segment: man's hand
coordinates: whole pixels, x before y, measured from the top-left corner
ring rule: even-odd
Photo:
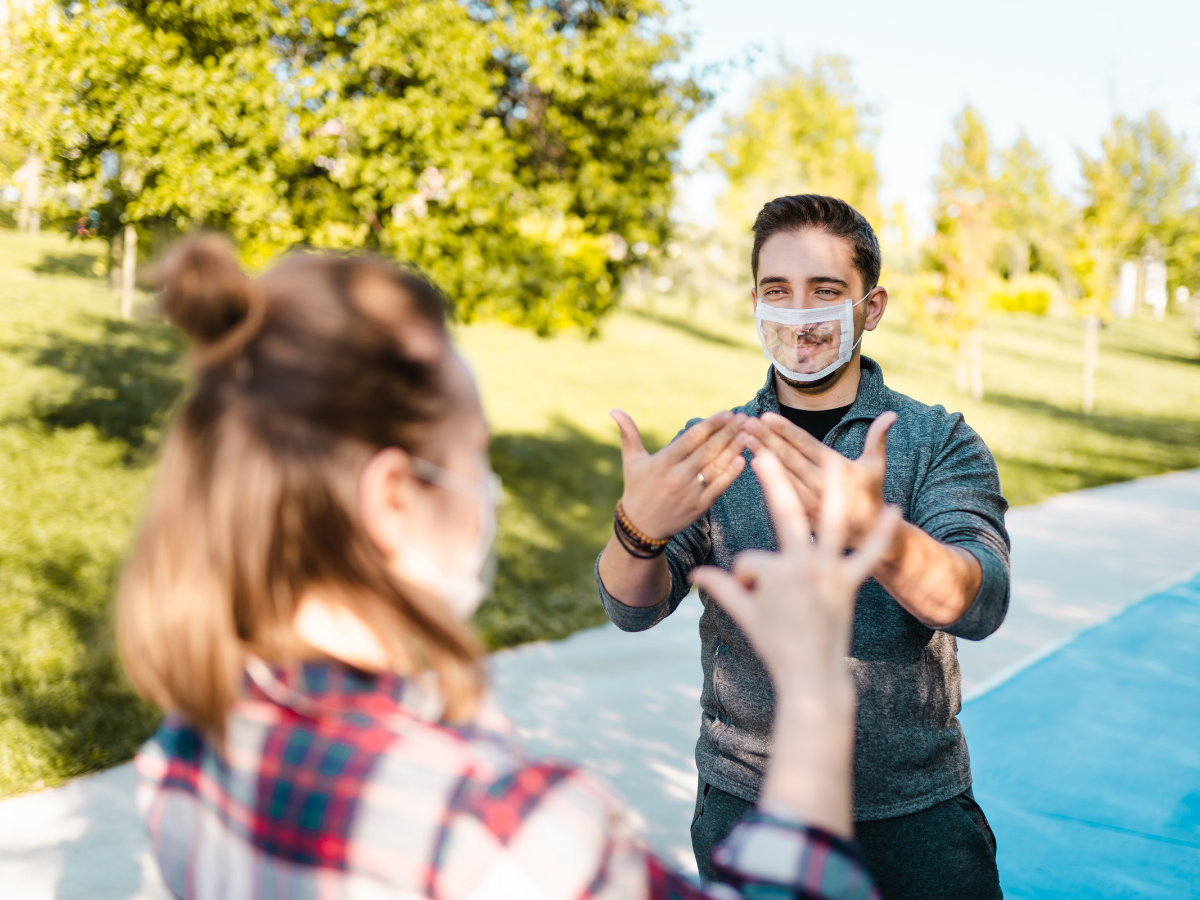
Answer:
[[[877,417],[868,430],[863,452],[857,460],[848,459],[778,414],[768,412],[760,419],[749,418],[743,428],[753,437],[747,448],[756,453],[764,446],[778,456],[787,471],[811,521],[819,521],[830,475],[836,470],[845,494],[846,546],[853,549],[861,545],[885,506],[883,491],[886,463],[887,432],[897,419],[896,413],[888,411]]]
[[[742,472],[746,461],[741,455],[751,437],[741,430],[749,419],[745,414],[723,411],[695,425],[652,456],[646,451],[636,424],[624,411],[613,410],[611,415],[620,427],[624,477],[623,508],[631,523],[650,538],[658,539],[674,535],[699,518]]]

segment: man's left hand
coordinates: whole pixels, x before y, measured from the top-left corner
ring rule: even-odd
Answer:
[[[888,411],[877,417],[869,428],[861,457],[852,461],[818,440],[777,413],[767,413],[761,418],[750,418],[742,428],[753,437],[746,448],[755,451],[762,445],[774,452],[783,463],[795,486],[810,521],[818,521],[826,483],[831,469],[839,468],[845,493],[848,548],[857,548],[871,530],[885,504],[883,490],[886,467],[887,432],[897,419],[895,412]]]

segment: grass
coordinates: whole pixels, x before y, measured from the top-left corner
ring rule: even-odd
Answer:
[[[126,760],[157,720],[156,713],[132,697],[114,661],[107,611],[115,574],[150,483],[155,444],[184,383],[178,360],[183,345],[172,331],[152,322],[125,323],[115,318],[116,300],[94,272],[93,246],[47,235],[36,241],[0,229],[0,589],[0,797]],[[750,322],[706,315],[695,318],[664,302],[657,310],[632,310],[613,316],[599,340],[572,335],[548,340],[492,323],[457,329],[457,341],[477,371],[493,431],[493,464],[506,483],[497,588],[475,621],[491,648],[564,635],[604,620],[593,591],[592,568],[621,488],[620,454],[608,410],[619,406],[635,417],[652,449],[670,440],[686,420],[745,402],[761,385],[767,371]],[[1103,333],[1096,413],[1079,411],[1080,329],[1077,321],[1005,315],[989,322],[985,346],[987,399],[976,403],[953,394],[949,352],[929,346],[894,308],[864,344],[895,389],[963,412],[996,454],[1005,491],[1014,504],[1035,502],[1058,492],[1200,465],[1200,349],[1182,320],[1117,322]]]

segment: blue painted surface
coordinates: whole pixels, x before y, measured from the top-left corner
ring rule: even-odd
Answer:
[[[975,793],[996,832],[1002,887],[1009,898],[1200,898],[1200,582],[1200,577],[1143,600],[965,706],[961,718],[971,752]]]

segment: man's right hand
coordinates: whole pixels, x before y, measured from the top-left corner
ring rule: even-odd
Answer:
[[[744,414],[723,411],[693,426],[655,454],[649,454],[644,447],[639,430],[631,418],[620,409],[610,412],[621,432],[624,480],[623,509],[630,522],[648,537],[655,539],[670,537],[688,526],[706,512],[745,468],[745,460],[741,455],[750,437],[741,430],[748,417]]]

